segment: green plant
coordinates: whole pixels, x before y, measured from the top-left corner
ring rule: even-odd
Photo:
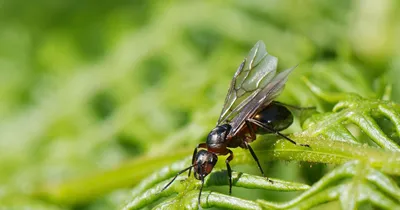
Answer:
[[[388,100],[372,99],[378,97],[388,99],[391,93],[390,86],[382,86],[380,95],[366,91],[364,95],[370,95],[370,99],[351,93],[339,93],[325,92],[315,85],[306,76],[293,85],[288,83],[288,92],[298,94],[305,85],[317,98],[305,97],[316,101],[321,113],[316,113],[309,109],[297,112],[302,129],[294,127],[295,132],[289,137],[300,143],[310,144],[310,148],[296,146],[288,142],[269,135],[262,136],[254,143],[256,152],[262,161],[280,160],[338,165],[311,185],[272,178],[273,184],[259,176],[237,171],[233,173],[233,184],[237,187],[278,191],[305,191],[293,199],[282,202],[272,202],[267,199],[253,199],[206,190],[201,198],[201,206],[206,207],[218,207],[226,209],[260,209],[264,208],[285,209],[307,209],[329,201],[338,200],[343,209],[356,209],[367,201],[372,205],[386,209],[400,208],[399,186],[390,176],[400,176],[400,157],[398,141],[400,134],[400,106]],[[65,203],[78,203],[97,196],[94,192],[100,195],[112,188],[123,187],[129,182],[137,185],[131,193],[123,192],[128,202],[123,209],[137,209],[147,207],[158,209],[196,209],[198,191],[200,183],[192,178],[186,179],[183,174],[166,191],[161,191],[170,178],[189,164],[189,157],[170,165],[174,161],[192,153],[191,149],[185,148],[179,152],[175,148],[181,144],[185,144],[186,140],[179,134],[157,146],[165,151],[162,155],[140,158],[116,170],[56,186],[45,187],[43,192],[49,199]],[[205,184],[206,189],[227,184],[227,175],[221,160],[214,171],[207,178]],[[360,77],[355,85],[363,86],[365,78],[355,69],[345,68],[336,72],[341,83],[345,86],[351,79]],[[248,152],[240,149],[234,149],[235,158],[232,165],[254,164]],[[158,202],[163,197],[171,197],[169,199]],[[334,104],[332,111],[327,111],[331,105]],[[353,76],[348,78],[343,78],[344,74]],[[182,130],[190,129],[192,124]],[[117,177],[116,181],[109,181]]]
[[[291,147],[272,136],[261,136],[253,145],[260,157],[267,176],[281,180],[287,186],[296,186],[301,189],[292,192],[273,191],[268,184],[261,190],[246,182],[240,184],[254,189],[234,187],[232,197],[228,197],[228,190],[225,184],[224,165],[218,165],[205,190],[211,192],[209,198],[239,199],[250,207],[259,199],[277,203],[261,205],[279,207],[301,207],[296,203],[292,206],[287,201],[295,202],[308,186],[314,188],[324,175],[350,160],[357,159],[348,166],[359,170],[352,164],[371,168],[370,162],[357,160],[370,157],[389,158],[391,152],[382,153],[384,147],[395,149],[399,144],[397,131],[396,106],[383,105],[368,115],[359,112],[351,118],[341,118],[346,126],[339,124],[319,133],[312,126],[340,112],[338,104],[332,114],[333,106],[353,97],[350,112],[359,111],[353,107],[366,101],[370,105],[379,98],[398,103],[400,98],[399,71],[399,4],[396,0],[374,1],[321,0],[301,1],[167,1],[143,0],[91,1],[85,2],[65,1],[61,4],[43,0],[36,1],[14,0],[1,3],[0,34],[0,209],[115,209],[133,201],[132,193],[144,192],[170,179],[174,172],[186,166],[194,145],[204,141],[206,136],[217,120],[232,75],[249,48],[259,39],[263,40],[271,53],[280,59],[279,70],[300,64],[291,75],[278,101],[301,106],[316,106],[321,113],[312,117],[306,113],[297,123],[284,132],[301,141],[311,141],[318,150],[318,142],[326,143],[335,138],[349,143],[334,142],[334,154],[341,154],[341,148],[354,148],[349,156],[335,156],[328,161],[327,152],[313,160],[298,156],[297,152],[275,153],[279,149]],[[257,180],[260,175],[247,151],[234,150],[236,156],[231,165],[237,176]],[[178,182],[170,189],[171,197],[145,203],[148,209],[165,203],[163,199],[190,198],[184,191],[197,195],[195,179],[191,178],[186,182]],[[377,161],[372,167],[399,185],[395,166]],[[337,209],[339,200],[322,206]],[[297,135],[309,128],[312,132],[303,137]],[[393,84],[393,94],[384,84]],[[350,186],[335,182],[331,186]],[[362,145],[380,149],[357,148]],[[328,151],[332,150],[327,145],[319,145]],[[180,190],[180,185],[188,186],[188,190]],[[379,191],[385,196],[394,197],[389,193]],[[366,134],[370,132],[377,138],[373,139]],[[348,91],[362,97],[347,95]],[[304,150],[303,154],[310,154],[312,150]],[[172,165],[176,161],[183,161],[180,165]],[[372,189],[382,189],[371,183]],[[156,172],[163,168],[165,174]],[[377,124],[380,132],[373,129]]]
[[[211,192],[205,192],[201,202],[203,207],[216,207],[238,209],[274,208],[278,209],[295,208],[306,209],[338,198],[343,209],[357,209],[361,202],[368,201],[381,208],[390,209],[400,207],[399,187],[388,175],[400,175],[400,161],[399,145],[388,137],[383,130],[388,128],[393,129],[390,134],[392,137],[400,135],[400,125],[399,106],[391,102],[375,99],[365,99],[355,94],[343,94],[325,93],[308,80],[304,79],[309,88],[317,95],[327,101],[337,102],[332,112],[315,114],[308,118],[303,125],[303,131],[293,134],[292,138],[299,142],[309,144],[312,148],[302,148],[280,141],[273,145],[261,146],[265,149],[258,152],[266,160],[286,160],[305,161],[315,163],[343,164],[327,174],[311,187],[307,185],[273,179],[274,184],[269,183],[266,179],[243,173],[235,173],[233,177],[234,186],[255,189],[265,189],[281,191],[297,191],[306,190],[302,195],[285,203],[274,203],[263,200],[253,201]],[[134,191],[132,195],[134,199],[126,205],[123,209],[134,209],[141,208],[154,202],[163,197],[178,193],[179,194],[158,204],[154,209],[178,209],[184,207],[190,209],[196,209],[196,193],[199,188],[199,182],[191,179],[184,181],[177,182],[165,191],[161,191],[166,184],[163,180],[180,171],[189,162],[185,160],[163,169],[144,181]],[[227,185],[226,173],[219,171],[211,173],[205,183],[205,187]],[[246,153],[236,152],[236,163],[250,163]],[[251,51],[247,62],[253,62],[252,58],[265,52],[261,51]],[[376,120],[385,120],[392,124],[380,127]],[[351,124],[356,125],[351,128]],[[365,135],[360,135],[361,131]]]
[[[248,200],[209,191],[202,194],[202,207],[219,207],[227,209],[259,209],[263,208],[284,209],[306,209],[333,200],[339,200],[343,209],[357,209],[362,202],[367,201],[378,207],[385,209],[391,209],[400,208],[400,189],[389,175],[400,175],[400,159],[399,146],[389,138],[375,120],[384,118],[389,120],[395,130],[392,136],[399,136],[400,124],[399,106],[391,102],[374,99],[365,99],[353,94],[342,94],[337,97],[342,98],[330,112],[314,115],[306,121],[303,131],[290,135],[298,142],[310,144],[311,148],[297,147],[281,139],[266,149],[256,151],[265,160],[277,160],[304,161],[316,163],[327,163],[341,165],[327,174],[311,187],[303,184],[275,180],[273,185],[261,177],[237,172],[234,176],[234,186],[256,189],[264,189],[286,191],[306,190],[303,194],[292,200],[282,203],[269,202],[265,200]],[[176,181],[173,187],[161,192],[162,187],[166,184],[165,179],[170,177],[189,164],[187,159],[169,166],[155,173],[134,189],[132,196],[133,200],[125,206],[125,209],[134,209],[146,206],[165,196],[176,195],[171,198],[157,205],[154,209],[179,209],[183,207],[197,209],[196,201],[199,185],[197,180]],[[226,172],[217,171],[212,173],[206,182],[205,187],[227,185]],[[253,162],[246,151],[235,151],[236,157],[235,164],[241,163],[252,164]],[[358,132],[362,131],[365,135],[360,137],[351,133],[346,127],[351,123],[357,125]],[[311,88],[321,96],[329,100],[337,100],[330,94],[325,94],[308,82]],[[365,143],[366,139],[377,146],[370,146]],[[265,139],[261,139],[261,144],[265,144]],[[186,175],[182,175],[180,180],[184,180]],[[258,148],[266,148],[258,144]]]

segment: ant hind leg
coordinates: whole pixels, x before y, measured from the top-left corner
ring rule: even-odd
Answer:
[[[245,121],[247,122],[245,123],[251,123],[260,127],[270,132],[280,136],[287,140],[293,144],[300,146],[309,147],[311,147],[307,144],[302,144],[298,143],[286,136],[281,133],[280,132],[273,129],[269,127],[265,124],[257,120],[253,119],[249,119]]]

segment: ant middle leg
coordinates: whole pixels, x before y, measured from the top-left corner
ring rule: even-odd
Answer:
[[[262,168],[260,163],[259,162],[258,158],[250,145],[245,138],[244,142],[244,146],[245,145],[247,149],[249,149],[250,152],[253,158],[256,162],[261,173],[263,177],[266,177],[266,178],[269,182],[273,183],[274,182],[267,177],[265,175]],[[249,129],[250,138],[253,140],[256,139],[256,135],[254,131],[252,126],[251,126],[250,122],[246,121],[246,124]]]
[[[246,141],[245,140],[245,144],[249,150],[253,158],[256,162],[260,171],[261,171],[262,176],[266,178],[270,183],[272,183],[274,182],[267,177],[265,175],[262,168],[256,155],[249,143]]]

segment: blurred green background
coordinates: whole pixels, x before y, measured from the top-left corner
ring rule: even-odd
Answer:
[[[179,149],[183,151],[181,157],[190,155],[194,145],[204,140],[208,132],[215,125],[230,81],[237,67],[257,40],[264,40],[268,52],[280,59],[279,69],[301,64],[291,76],[281,99],[285,102],[307,106],[316,106],[323,111],[329,111],[329,107],[314,97],[300,79],[303,75],[322,88],[330,91],[355,92],[366,97],[380,97],[387,83],[393,84],[392,100],[400,101],[400,87],[397,80],[400,75],[400,2],[395,0],[335,1],[301,0],[283,1],[240,0],[218,1],[157,1],[153,0],[79,1],[41,0],[37,1],[3,0],[0,4],[0,205],[4,209],[28,207],[35,209],[110,209],[119,207],[129,195],[128,191],[113,189],[134,186],[140,181],[140,176],[129,181],[129,170],[107,176],[107,180],[114,183],[94,182],[101,190],[90,192],[93,196],[76,198],[68,193],[58,197],[58,184],[85,177],[90,177],[122,166],[129,168],[129,163],[156,156],[170,155]],[[272,167],[272,174],[279,176],[279,167]],[[75,188],[85,191],[86,185],[79,185]]]

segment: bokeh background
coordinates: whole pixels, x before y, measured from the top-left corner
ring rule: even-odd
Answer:
[[[180,157],[190,155],[193,147],[204,139],[217,120],[230,81],[237,67],[257,40],[264,40],[269,53],[280,58],[279,69],[300,64],[291,76],[281,100],[287,103],[318,107],[320,111],[329,111],[330,106],[312,95],[301,78],[305,77],[325,90],[340,92],[354,92],[365,97],[380,97],[388,84],[392,84],[392,100],[400,101],[400,87],[397,81],[400,75],[400,2],[395,0],[322,1],[316,0],[278,1],[274,0],[182,1],[130,0],[100,1],[1,0],[0,5],[0,209],[17,209],[116,209],[129,199],[129,188],[136,185],[146,174],[133,176],[148,165],[136,167],[144,158],[169,157],[177,151],[184,151]],[[269,173],[276,177],[315,181],[299,170],[297,163],[283,163],[283,167],[269,166]],[[156,161],[150,170],[166,164]],[[274,197],[274,193],[264,193],[263,196]],[[313,167],[317,174],[322,167]],[[256,196],[247,191],[247,197]]]

